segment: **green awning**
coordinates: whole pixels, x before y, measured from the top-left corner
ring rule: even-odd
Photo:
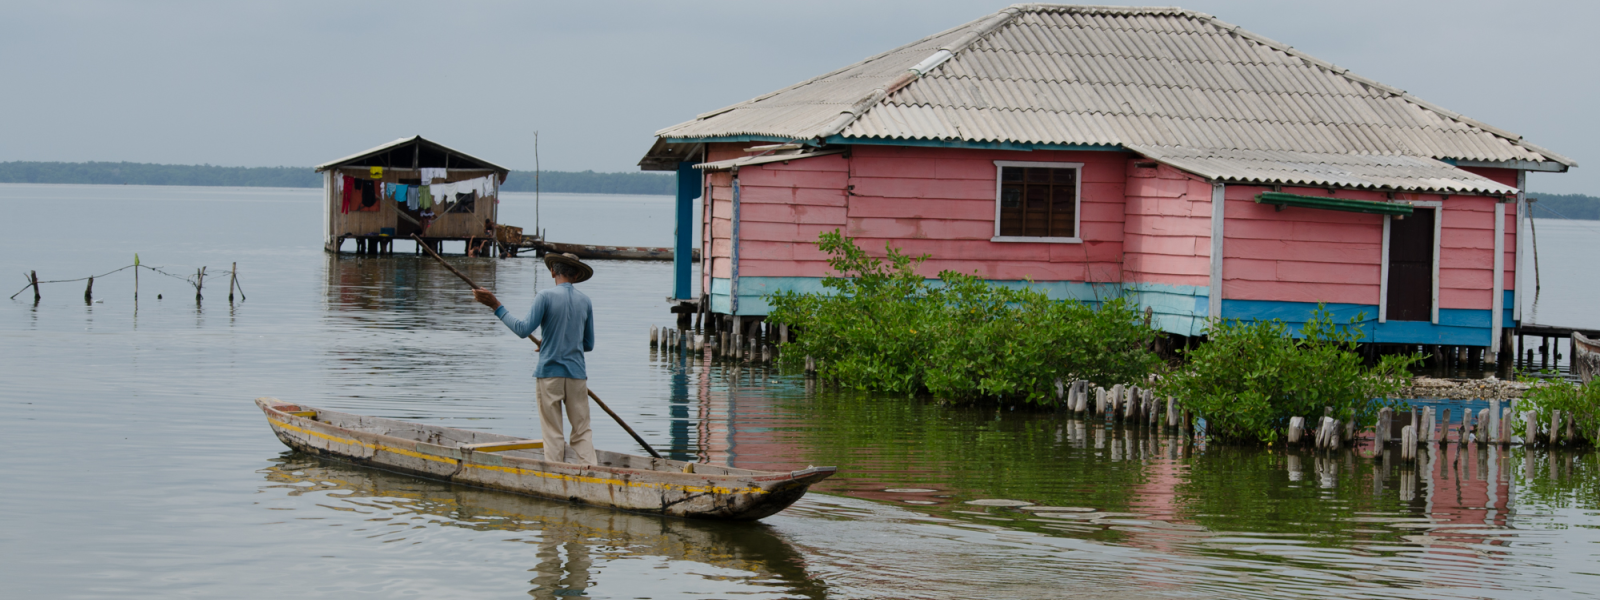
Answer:
[[[1285,206],[1387,215],[1402,216],[1411,215],[1414,210],[1411,205],[1405,204],[1325,197],[1306,196],[1276,192],[1264,192],[1257,195],[1255,199],[1257,203],[1274,205],[1280,210]]]

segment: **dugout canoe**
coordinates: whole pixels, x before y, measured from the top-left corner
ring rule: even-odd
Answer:
[[[1589,383],[1600,370],[1600,341],[1586,336],[1578,332],[1572,332],[1571,339],[1572,355],[1570,359],[1572,372],[1577,375],[1584,384]]]
[[[526,495],[609,507],[629,511],[692,518],[755,520],[777,513],[801,498],[810,486],[836,473],[836,467],[812,467],[790,472],[757,471],[601,451],[596,451],[600,466],[546,461],[540,441],[478,431],[464,430],[318,409],[265,397],[255,399],[276,436],[291,448],[308,453],[338,458],[371,467]]]

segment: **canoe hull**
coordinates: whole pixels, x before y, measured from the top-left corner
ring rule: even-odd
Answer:
[[[1588,384],[1600,371],[1600,340],[1593,339],[1574,331],[1571,336],[1572,344],[1571,371],[1578,376],[1584,384]]]
[[[627,511],[693,518],[755,520],[777,513],[802,497],[811,485],[834,474],[833,466],[790,472],[742,472],[735,474],[701,474],[680,472],[682,462],[604,452],[601,461],[648,468],[583,465],[547,461],[527,456],[530,452],[479,452],[455,447],[446,439],[415,439],[342,427],[278,409],[286,404],[265,398],[257,400],[276,436],[289,447],[307,453],[346,460],[361,465],[457,483],[546,498],[610,507]],[[450,429],[445,435],[475,436],[482,442],[512,437]],[[739,471],[698,464],[700,470]],[[381,425],[384,420],[367,417],[368,421]]]

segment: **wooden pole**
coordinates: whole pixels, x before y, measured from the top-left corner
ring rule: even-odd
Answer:
[[[34,301],[35,305],[39,303],[41,298],[36,271],[30,271],[29,277],[31,285],[33,289]]]
[[[603,402],[592,389],[587,389],[587,395],[610,416],[654,458],[662,458],[659,454],[616,413]],[[425,247],[428,253],[440,263],[474,289],[481,289],[471,279],[451,265],[430,248]],[[536,345],[536,349],[542,348],[542,343],[537,337],[530,334],[527,338]],[[411,236],[421,242],[420,238],[414,234]]]
[[[198,301],[202,300],[203,284],[205,266],[201,268],[197,269],[197,279],[195,284],[196,290],[196,300]]]
[[[94,281],[94,277],[90,276],[88,279],[85,293],[84,297],[86,304],[92,304],[92,289]]]
[[[235,261],[232,265],[232,270],[230,273],[230,285],[228,297],[228,300],[231,304],[234,300],[234,290],[237,285],[237,264]]]

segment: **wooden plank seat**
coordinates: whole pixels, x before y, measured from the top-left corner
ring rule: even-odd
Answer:
[[[487,442],[472,444],[463,444],[458,447],[461,449],[476,452],[495,452],[530,449],[543,449],[543,440],[514,440],[510,441]]]

